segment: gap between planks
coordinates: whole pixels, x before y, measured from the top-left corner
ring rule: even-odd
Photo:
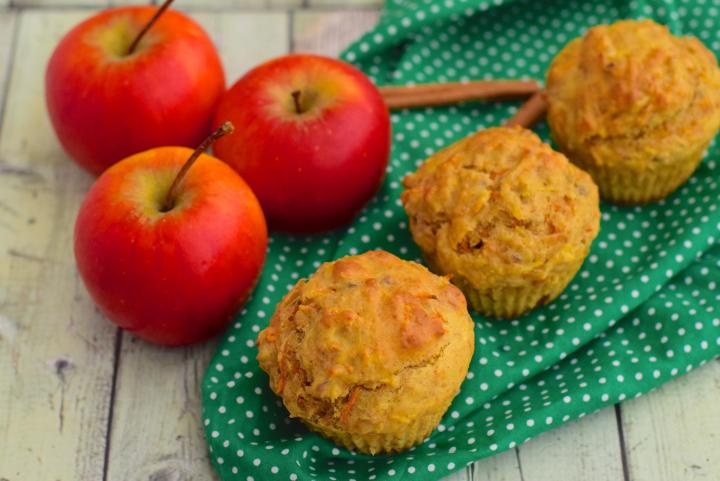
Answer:
[[[13,64],[9,77],[0,133],[0,327],[0,404],[0,445],[12,449],[0,449],[0,476],[13,481],[37,479],[100,479],[112,373],[112,343],[116,329],[102,320],[87,296],[76,273],[72,252],[72,229],[76,208],[92,180],[60,154],[58,143],[51,131],[45,109],[42,73],[56,38],[81,17],[70,13],[59,14],[58,21],[43,23],[41,14],[10,10],[0,12],[0,16],[17,15],[17,28]],[[9,31],[2,29],[0,37]]]

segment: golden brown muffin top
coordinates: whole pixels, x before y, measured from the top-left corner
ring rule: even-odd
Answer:
[[[553,61],[547,76],[548,118],[557,141],[571,152],[579,149],[591,151],[594,160],[601,164],[617,162],[635,167],[661,163],[686,149],[710,141],[720,124],[720,73],[715,56],[694,37],[674,37],[666,27],[649,20],[623,20],[610,25],[591,27],[584,36],[570,42]]]
[[[584,256],[599,229],[598,190],[589,175],[575,166],[530,131],[519,127],[498,127],[480,131],[431,156],[415,173],[405,177],[402,199],[409,217],[414,238],[428,258],[443,271],[462,275],[478,288],[500,285],[512,286],[524,285],[529,281],[546,279],[556,270]]]
[[[272,390],[282,396],[292,415],[307,418],[317,424],[325,416],[327,422],[338,424],[340,417],[346,422],[354,405],[369,394],[401,389],[406,374],[416,368],[435,363],[440,356],[454,356],[447,347],[454,344],[461,367],[460,372],[442,372],[437,374],[454,380],[451,392],[435,392],[429,388],[427,398],[434,396],[447,402],[455,395],[466,372],[473,349],[472,323],[463,294],[444,277],[434,275],[421,265],[400,259],[384,251],[371,251],[361,255],[345,257],[322,265],[309,279],[300,281],[278,305],[268,328],[261,332],[258,339],[260,365],[270,376]],[[373,416],[382,418],[382,412],[393,406],[377,406]]]

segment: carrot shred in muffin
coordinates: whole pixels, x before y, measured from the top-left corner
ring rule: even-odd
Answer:
[[[547,74],[548,121],[552,135],[561,150],[575,163],[590,173],[598,185],[603,198],[612,202],[627,204],[645,203],[664,197],[682,185],[698,166],[706,148],[720,127],[720,70],[713,54],[697,38],[673,36],[666,27],[649,20],[624,20],[612,24],[593,27],[582,37],[570,41],[553,61]]]
[[[597,188],[588,174],[579,169],[530,131],[519,127],[498,127],[481,131],[464,139],[433,155],[415,172],[404,179],[405,190],[401,198],[409,217],[411,233],[431,266],[439,273],[452,275],[453,282],[462,288],[474,308],[484,314],[496,317],[515,317],[539,304],[552,300],[561,292],[580,267],[599,229],[600,214]]]
[[[299,281],[278,305],[269,325],[258,337],[258,358],[261,368],[269,374],[271,387],[282,399],[291,416],[299,418],[311,428],[351,449],[371,453],[401,451],[421,442],[435,427],[457,393],[466,374],[474,348],[473,324],[463,294],[444,277],[434,275],[421,265],[402,260],[384,251],[371,251],[361,255],[347,257],[323,265],[308,279]]]

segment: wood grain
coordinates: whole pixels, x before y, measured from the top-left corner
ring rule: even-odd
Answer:
[[[278,9],[290,7],[298,7],[302,5],[302,0],[181,0],[182,8],[188,7],[195,8],[201,8],[206,10],[215,9],[221,9],[226,10],[231,8],[236,9],[251,8],[256,10],[266,8],[274,8]]]
[[[720,480],[720,405],[718,401],[720,392],[720,360],[714,360],[693,372],[670,382],[651,394],[626,402],[621,406],[622,420],[629,474],[632,481]]]
[[[353,41],[359,37],[376,23],[380,12],[376,10],[351,10],[310,11],[304,10],[296,12],[293,19],[293,47],[296,52],[310,52],[335,57]]]
[[[471,481],[471,468],[468,466],[442,479],[442,481]]]
[[[523,481],[520,474],[519,463],[517,455],[517,450],[513,449],[492,457],[484,459],[473,464],[470,468],[470,480],[475,481]]]
[[[563,479],[573,480],[616,481],[624,479],[619,435],[614,408],[610,407],[591,415],[543,434],[518,448],[520,465],[524,481],[552,481],[557,479],[560,472]]]
[[[113,481],[153,480],[174,481],[205,480],[216,479],[207,457],[207,449],[202,428],[200,388],[204,371],[215,348],[215,341],[189,348],[165,348],[148,344],[127,333],[123,333],[110,440],[110,453],[106,480]]]
[[[117,376],[117,385],[111,426],[110,453],[106,481],[134,481],[139,480],[170,481],[210,480],[216,478],[207,457],[207,448],[201,422],[201,401],[200,392],[203,373],[214,352],[216,343],[210,342],[193,347],[168,349],[152,345],[138,340],[124,332]],[[213,37],[226,69],[228,80],[232,81],[254,65],[265,60],[286,53],[289,43],[287,35],[288,18],[285,12],[261,13],[196,13],[192,17],[200,22]]]
[[[1,123],[5,96],[11,64],[11,60],[13,59],[12,50],[15,44],[17,13],[13,10],[0,10],[0,121]]]
[[[0,478],[12,481],[37,480],[100,480],[103,475],[106,432],[112,387],[116,329],[100,316],[89,299],[76,273],[72,250],[72,229],[77,208],[92,179],[63,154],[50,127],[44,104],[43,74],[49,55],[60,35],[88,13],[73,11],[55,13],[33,10],[20,13],[17,49],[10,79],[0,139],[0,444]]]
[[[152,3],[152,0],[8,0],[13,6],[22,7],[56,8],[61,7],[93,7],[100,8],[113,6],[148,3]]]
[[[308,0],[310,7],[335,7],[339,8],[351,6],[359,6],[376,7],[378,8],[382,6],[384,0]]]
[[[193,12],[192,16],[206,29],[213,39],[218,49],[224,65],[228,88],[243,74],[256,65],[277,56],[287,53],[290,44],[288,28],[289,20],[288,13],[283,11],[227,13]]]

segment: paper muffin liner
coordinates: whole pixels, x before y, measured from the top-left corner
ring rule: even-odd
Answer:
[[[380,454],[401,452],[423,442],[438,425],[447,408],[438,413],[427,414],[418,418],[397,432],[391,433],[350,433],[327,429],[316,424],[305,422],[311,429],[328,438],[337,444],[351,450],[373,455]]]
[[[577,165],[589,173],[598,186],[602,198],[608,202],[628,205],[643,204],[659,200],[667,196],[684,184],[697,168],[703,156],[705,145],[701,149],[693,151],[685,158],[655,171],[647,171],[639,172],[622,168],[618,166],[606,167],[583,162],[579,160],[573,160]]]
[[[498,318],[516,318],[538,306],[549,303],[561,294],[580,268],[584,260],[584,256],[546,282],[535,283],[525,286],[510,287],[502,286],[484,289],[475,288],[464,278],[460,276],[453,276],[452,280],[465,294],[472,307],[482,315]]]

